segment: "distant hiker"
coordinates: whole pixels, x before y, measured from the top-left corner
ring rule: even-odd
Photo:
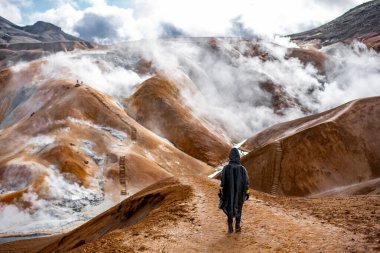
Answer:
[[[79,81],[78,79],[75,85],[75,87],[79,87],[80,86]]]
[[[229,158],[230,160],[228,165],[224,166],[221,177],[221,183],[219,189],[219,196],[221,201],[219,208],[222,209],[228,218],[228,233],[233,233],[233,218],[235,218],[235,231],[240,233],[241,229],[240,224],[242,212],[242,209],[244,201],[249,199],[249,179],[248,174],[244,166],[241,165],[239,152],[237,148],[232,148],[229,154]]]

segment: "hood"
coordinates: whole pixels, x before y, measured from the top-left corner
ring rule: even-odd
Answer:
[[[239,152],[237,148],[232,148],[229,154],[229,158],[231,162],[239,162],[240,164],[240,156]]]

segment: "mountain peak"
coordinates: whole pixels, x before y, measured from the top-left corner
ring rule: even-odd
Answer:
[[[71,41],[86,42],[82,39],[66,33],[59,27],[53,24],[46,22],[42,21],[38,21],[32,25],[29,25],[21,27],[16,25],[2,17],[0,17],[0,43],[7,43],[11,44],[16,43],[25,43],[56,42]]]
[[[365,36],[372,36],[380,34],[380,0],[374,0],[362,4],[350,10],[341,16],[319,27],[300,33],[289,35],[291,39],[296,40],[308,41],[311,40],[320,40],[324,44],[332,44],[341,41],[356,39]]]
[[[23,27],[23,30],[33,34],[37,34],[42,33],[48,31],[55,31],[59,32],[63,30],[59,27],[53,24],[47,22],[41,21],[37,21],[36,23],[30,26],[27,26]]]

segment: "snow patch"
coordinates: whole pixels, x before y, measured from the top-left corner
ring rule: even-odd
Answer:
[[[94,142],[93,144],[93,142],[89,140],[84,140],[86,141],[82,141],[82,145],[81,148],[85,153],[87,156],[91,157],[94,161],[99,167],[104,168],[104,163],[105,159],[103,154],[103,156],[98,155],[93,149]]]
[[[40,135],[38,135],[38,136],[30,138],[27,142],[26,145],[30,145],[34,146],[32,148],[31,154],[36,154],[40,152],[46,148],[48,146],[54,143],[56,139],[54,136]]]
[[[90,127],[100,131],[104,131],[110,134],[119,140],[122,141],[127,138],[127,134],[123,132],[110,127],[102,126],[97,125],[85,120],[78,119],[70,117],[68,117],[68,120],[73,123],[76,124],[78,124]]]

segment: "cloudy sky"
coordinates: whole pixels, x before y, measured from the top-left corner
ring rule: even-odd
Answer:
[[[272,0],[170,0],[68,0],[0,0],[0,15],[19,25],[28,25],[40,20],[50,22],[59,26],[66,32],[90,40],[102,43],[109,43],[128,40],[136,40],[144,38],[150,38],[174,36],[237,36],[248,37],[257,35],[262,36],[271,36],[275,34],[288,34],[303,31],[320,25],[340,15],[359,4],[367,1],[359,0],[290,0],[286,1]]]

